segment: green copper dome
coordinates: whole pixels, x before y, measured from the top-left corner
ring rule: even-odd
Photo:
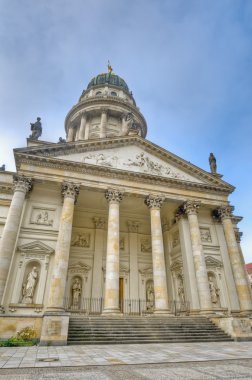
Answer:
[[[129,93],[129,89],[126,83],[122,78],[115,74],[111,73],[102,73],[104,74],[100,74],[93,78],[89,83],[87,87],[87,89],[90,89],[92,87],[102,85],[106,85],[106,84],[115,86],[123,89]]]

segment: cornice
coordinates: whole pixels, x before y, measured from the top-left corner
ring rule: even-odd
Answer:
[[[127,136],[125,137],[120,137],[101,139],[88,140],[62,144],[48,145],[43,148],[27,148],[15,149],[14,151],[16,158],[22,153],[28,156],[31,153],[36,154],[38,158],[53,157],[61,155],[69,155],[75,153],[82,153],[88,151],[95,151],[101,149],[126,146],[131,143],[133,143],[139,147],[144,147],[148,153],[154,154],[159,158],[163,160],[169,160],[173,165],[179,169],[183,169],[187,173],[194,176],[199,179],[204,179],[210,183],[207,185],[198,184],[210,188],[216,188],[221,189],[227,193],[232,193],[236,188],[219,178],[211,174],[168,151],[145,139],[138,136]],[[131,174],[135,176],[146,175],[142,173],[134,173]],[[72,163],[72,165],[77,165],[77,163]],[[119,168],[115,170],[120,172]],[[81,163],[82,167],[85,164]],[[155,176],[156,177],[161,179],[161,177]],[[64,160],[61,161],[63,165]],[[170,181],[173,179],[166,179]],[[152,174],[151,177],[155,177]],[[174,179],[173,181],[179,181]],[[100,172],[98,168],[96,169]]]

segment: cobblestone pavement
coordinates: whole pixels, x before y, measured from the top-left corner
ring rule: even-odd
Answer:
[[[238,379],[252,379],[252,359],[246,359],[242,360],[227,360],[204,362],[171,363],[159,364],[121,365],[73,367],[37,368],[26,368],[4,369],[0,369],[0,380],[62,380],[66,379],[77,380],[142,380],[154,379],[155,380],[200,380],[227,379],[231,380]]]
[[[53,367],[81,366],[123,364],[165,363],[218,360],[241,359],[252,359],[252,342],[208,342],[206,343],[188,343],[140,344],[102,345],[92,345],[45,347],[36,346],[30,347],[8,348],[0,347],[0,368]]]

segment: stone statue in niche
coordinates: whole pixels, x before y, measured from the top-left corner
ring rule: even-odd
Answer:
[[[28,274],[26,280],[23,284],[22,289],[22,294],[23,298],[22,299],[22,303],[31,304],[33,303],[33,298],[39,275],[37,267],[33,267],[32,271],[29,273]]]
[[[73,239],[71,245],[74,246],[88,248],[90,247],[90,234],[86,233],[80,234],[82,233],[78,233]]]
[[[147,311],[153,311],[154,307],[154,290],[153,281],[148,281],[146,285],[146,307]]]
[[[37,121],[34,123],[30,123],[31,127],[31,131],[32,131],[31,135],[28,137],[33,140],[39,140],[37,139],[41,136],[42,132],[42,125],[40,120],[42,119],[39,117],[37,117]]]
[[[119,246],[120,250],[124,250],[125,248],[125,242],[124,238],[121,238],[119,242]]]
[[[179,301],[183,304],[185,303],[185,297],[184,288],[183,281],[182,277],[179,277],[178,292]]]
[[[74,307],[79,306],[81,294],[82,286],[81,288],[81,283],[79,279],[80,278],[75,278],[75,279],[72,286],[72,306]]]
[[[44,225],[51,226],[53,225],[53,219],[49,219],[49,215],[48,211],[44,210],[37,214],[36,220],[35,223],[40,225]]]
[[[209,160],[210,169],[212,174],[216,174],[217,170],[216,159],[213,153],[210,153]]]
[[[152,250],[152,248],[151,241],[147,239],[142,239],[141,242],[141,252],[151,252]]]
[[[128,135],[131,128],[133,124],[134,118],[134,117],[133,113],[129,112],[129,113],[123,116],[122,121],[121,135],[124,136]]]
[[[209,288],[210,290],[211,300],[214,306],[219,306],[219,291],[220,291],[218,287],[217,287],[215,283],[214,278],[213,276],[209,276]]]

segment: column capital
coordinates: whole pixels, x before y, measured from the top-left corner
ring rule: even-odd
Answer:
[[[239,229],[234,229],[236,239],[237,243],[240,243],[241,241],[241,237],[243,236],[243,232],[240,232]]]
[[[101,109],[101,113],[104,114],[102,113],[107,114],[108,114],[109,109],[104,107],[102,108]]]
[[[213,214],[213,218],[217,220],[220,219],[222,222],[225,219],[231,219],[233,215],[232,215],[234,208],[233,206],[227,205],[223,205],[214,210],[212,216]]]
[[[96,229],[104,229],[105,227],[105,218],[101,217],[94,217],[93,220],[94,224]]]
[[[162,195],[151,194],[146,197],[144,202],[147,206],[148,208],[153,209],[161,209],[163,203],[165,199],[166,198]]]
[[[80,185],[74,184],[76,183],[67,182],[63,182],[61,190],[62,197],[65,198],[73,198],[75,202],[74,203],[78,202],[77,201],[77,198],[79,193]]]
[[[183,206],[184,212],[188,215],[197,214],[199,208],[201,203],[200,201],[189,200],[187,201],[183,204]]]
[[[123,192],[119,191],[121,190],[112,189],[108,189],[105,194],[105,197],[109,203],[119,203],[123,198]]]
[[[128,229],[129,232],[132,233],[136,233],[138,232],[139,222],[137,221],[127,221]]]
[[[14,191],[20,191],[26,193],[28,193],[32,188],[32,179],[24,176],[22,175],[14,175],[13,178],[13,187]]]

